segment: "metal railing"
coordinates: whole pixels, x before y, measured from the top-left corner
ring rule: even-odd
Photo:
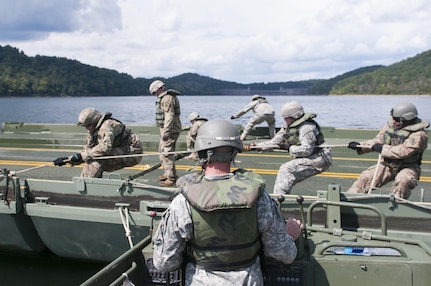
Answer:
[[[122,285],[123,281],[128,278],[136,285],[152,285],[150,274],[146,266],[145,259],[142,250],[151,243],[151,237],[147,236],[133,247],[113,261],[80,285],[83,286],[118,285]]]

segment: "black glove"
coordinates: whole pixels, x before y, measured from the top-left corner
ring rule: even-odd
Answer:
[[[348,147],[349,148],[355,150],[361,150],[361,148],[357,146],[361,144],[359,142],[351,141],[353,142],[349,142]]]
[[[235,119],[235,116],[232,115],[230,118],[231,120]]]
[[[68,163],[69,160],[68,159],[70,158],[66,157],[60,157],[56,159],[53,162],[54,165],[57,166],[62,166]]]
[[[377,143],[373,145],[372,148],[373,150],[379,153],[381,153],[383,146],[383,144],[381,144]]]
[[[82,162],[82,157],[80,153],[76,153],[78,154],[75,154],[72,156],[70,158],[71,163],[78,164]]]

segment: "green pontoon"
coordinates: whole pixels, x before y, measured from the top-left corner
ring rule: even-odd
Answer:
[[[83,285],[121,285],[127,276],[135,285],[182,285],[182,273],[180,269],[171,273],[158,273],[151,264],[151,236],[164,209],[168,207],[175,189],[159,187],[157,178],[161,173],[157,155],[158,131],[155,127],[131,126],[145,143],[145,152],[140,165],[109,174],[100,179],[79,177],[80,167],[55,167],[50,163],[54,158],[72,154],[81,148],[85,134],[80,127],[69,125],[56,125],[4,123],[0,135],[0,228],[0,252],[35,256],[50,253],[59,257],[89,261],[99,261],[107,264],[101,271],[88,279]],[[355,152],[344,147],[333,147],[334,162],[330,170],[296,185],[291,195],[274,196],[285,216],[293,216],[306,222],[306,229],[301,239],[297,241],[299,252],[293,265],[285,265],[272,261],[266,261],[266,285],[429,285],[431,277],[431,150],[424,153],[421,180],[410,200],[402,200],[390,194],[387,187],[373,190],[367,195],[349,194],[344,192],[364,168],[375,163],[378,157],[374,154],[358,157]],[[290,158],[287,153],[274,151],[262,153],[252,152],[240,154],[237,158],[236,167],[254,170],[265,178],[270,192],[279,166]],[[376,130],[343,130],[324,128],[327,143],[336,146],[374,137]],[[199,170],[193,161],[181,159],[186,144],[183,134],[179,139],[177,168],[180,175]],[[267,140],[264,129],[256,128],[250,140]]]

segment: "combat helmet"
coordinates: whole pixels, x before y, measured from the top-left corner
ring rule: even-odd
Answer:
[[[243,151],[243,144],[240,139],[240,135],[237,127],[229,121],[221,119],[206,121],[200,128],[197,134],[194,149],[193,151],[198,153],[202,165],[209,161],[233,161],[237,153]],[[213,149],[219,147],[233,147],[234,151],[228,154],[222,153],[214,153]]]
[[[417,118],[418,113],[416,108],[414,104],[407,102],[403,102],[405,103],[400,103],[393,107],[390,113],[393,118],[401,118],[406,121],[409,121]]]
[[[304,114],[304,110],[302,106],[296,101],[293,101],[286,103],[282,106],[281,110],[281,114],[283,118],[291,117],[292,118],[297,119],[303,116]]]
[[[253,101],[258,99],[261,98],[265,99],[265,98],[258,94],[254,94],[256,95],[253,95],[251,100]]]
[[[200,117],[198,113],[196,112],[192,112],[191,114],[190,112],[189,118],[188,116],[190,122],[192,122],[198,118]]]
[[[102,116],[102,114],[94,108],[84,108],[80,113],[78,119],[78,125],[80,125],[86,127],[94,124],[95,126],[101,118]]]
[[[156,92],[162,87],[165,86],[164,82],[163,82],[160,80],[156,80],[154,81],[150,84],[149,89],[150,94],[152,94],[152,95]]]

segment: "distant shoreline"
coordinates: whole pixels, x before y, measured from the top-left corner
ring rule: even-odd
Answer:
[[[320,95],[296,94],[270,94],[255,92],[256,93],[244,94],[220,94],[216,95],[208,94],[194,95],[182,94],[179,96],[189,96],[193,97],[206,96],[245,96],[243,97],[250,96],[256,94],[267,96],[302,96],[306,97],[311,96],[330,96],[334,97],[349,96],[377,96],[381,97],[392,96],[403,96],[426,97],[431,97],[431,94],[427,95],[421,94],[389,94],[356,94],[334,95],[326,95],[328,94]],[[89,96],[31,96],[0,96],[0,99],[5,98],[81,98],[79,97],[85,98],[89,98],[112,97],[153,97],[153,95],[146,94],[142,95],[111,95]]]

